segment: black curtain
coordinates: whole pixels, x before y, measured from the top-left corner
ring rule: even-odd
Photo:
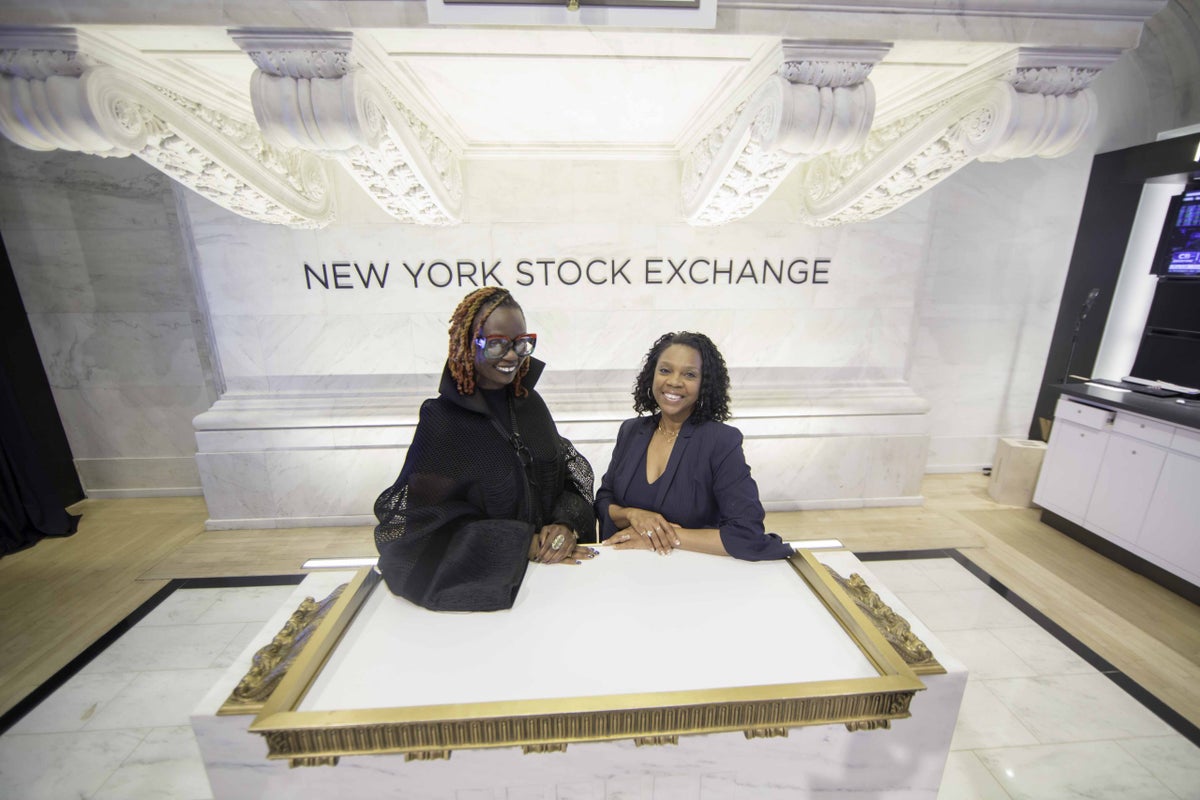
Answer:
[[[66,513],[65,506],[84,498],[67,441],[5,249],[0,237],[0,557],[30,546],[46,536],[68,536],[75,532],[80,517]]]
[[[75,533],[80,517],[67,513],[41,463],[37,446],[23,419],[8,377],[5,370],[0,369],[0,557],[33,545],[46,536],[68,536]]]

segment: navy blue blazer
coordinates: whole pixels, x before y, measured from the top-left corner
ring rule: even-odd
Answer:
[[[741,432],[735,427],[716,421],[707,421],[696,424],[690,419],[684,424],[674,445],[665,472],[652,486],[656,494],[653,510],[671,522],[686,528],[717,528],[726,551],[733,557],[746,560],[760,560],[790,557],[794,550],[777,535],[765,533],[764,514],[757,487],[743,453]],[[609,539],[617,530],[608,512],[611,503],[627,506],[623,499],[658,423],[656,416],[630,418],[622,423],[610,463],[596,496],[596,515],[601,524],[601,540]]]

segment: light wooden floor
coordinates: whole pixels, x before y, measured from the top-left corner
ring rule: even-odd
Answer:
[[[980,475],[934,475],[924,480],[925,507],[813,511],[770,514],[767,526],[788,538],[838,538],[856,552],[953,548],[962,553],[1196,725],[1200,721],[1200,608],[1132,573],[1037,521],[1037,511],[996,505],[986,495],[986,479]],[[68,539],[46,539],[32,549],[0,559],[0,643],[0,714],[8,710],[174,578],[294,574],[309,557],[374,556],[371,531],[368,527],[204,532],[206,512],[202,498],[84,501],[71,509],[84,515],[78,534]]]

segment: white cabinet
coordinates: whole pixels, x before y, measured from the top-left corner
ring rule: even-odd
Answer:
[[[1107,433],[1056,418],[1034,496],[1035,503],[1076,521],[1082,520],[1087,510],[1106,445]]]
[[[1165,450],[1140,440],[1113,433],[1108,438],[1085,517],[1086,527],[1093,528],[1131,543],[1138,540],[1144,519],[1152,498],[1166,454]]]
[[[1167,456],[1144,522],[1138,543],[1139,547],[1156,554],[1196,576],[1200,576],[1200,459],[1173,452]]]
[[[1054,424],[1034,499],[1038,505],[1193,583],[1200,583],[1200,431],[1169,424],[1137,414],[1076,402],[1064,397],[1058,401]]]

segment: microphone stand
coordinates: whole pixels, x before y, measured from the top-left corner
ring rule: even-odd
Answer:
[[[1070,376],[1070,367],[1076,347],[1078,335],[1080,331],[1082,323],[1086,318],[1099,294],[1099,288],[1093,288],[1089,293],[1085,299],[1075,322],[1073,333],[1063,378],[1061,383],[1066,384]]]

